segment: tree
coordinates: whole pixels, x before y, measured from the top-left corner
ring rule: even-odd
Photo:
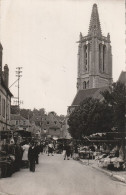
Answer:
[[[81,139],[83,135],[84,136],[89,135],[93,133],[108,131],[112,128],[113,121],[112,118],[112,112],[110,107],[105,103],[100,102],[98,99],[94,99],[90,97],[90,98],[85,99],[80,105],[80,106],[73,111],[70,116],[68,122],[69,128],[69,132],[73,138],[77,138]]]
[[[123,83],[117,82],[118,83],[113,83],[112,87],[110,87],[110,89],[103,92],[101,92],[103,98],[102,102],[96,99],[90,98],[84,100],[73,112],[70,116],[68,121],[69,127],[69,131],[72,137],[75,138],[82,138],[82,136],[89,135],[93,133],[112,131],[112,129],[115,129],[117,133],[118,131],[118,135],[119,137],[121,132],[121,144],[123,147],[124,154],[125,152],[125,140],[126,128],[125,130],[126,124],[126,114],[125,110],[126,98],[126,87]]]
[[[112,108],[111,109],[113,113],[113,127],[117,129],[117,131],[122,132],[124,133],[125,131],[126,118],[125,116],[126,110],[125,112],[126,106],[125,108],[126,100],[126,87],[123,83],[117,82],[115,83],[113,83],[112,88],[111,86],[110,90],[105,90],[107,91],[102,92],[102,96],[104,97],[104,103],[108,105],[108,106]]]
[[[108,104],[111,108],[113,113],[113,127],[118,133],[118,135],[121,139],[121,143],[123,151],[125,161],[126,159],[125,143],[126,131],[126,88],[125,84],[118,82],[117,83],[113,83],[112,87],[110,91],[106,91],[102,93],[102,94],[104,98],[104,102]]]
[[[22,117],[23,116],[25,119],[30,119],[33,115],[32,111],[29,109],[20,109],[20,113]]]

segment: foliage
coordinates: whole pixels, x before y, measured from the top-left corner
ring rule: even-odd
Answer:
[[[69,117],[68,123],[69,127],[69,132],[73,138],[79,138],[79,140],[83,136],[89,135],[93,133],[103,132],[112,131],[110,130],[117,128],[119,132],[120,131],[125,131],[125,118],[126,120],[125,113],[126,92],[126,88],[124,84],[117,82],[112,85],[112,88],[101,93],[104,99],[101,101],[97,100],[99,99],[88,98],[83,101],[71,114]]]
[[[84,136],[89,135],[93,133],[99,132],[108,131],[110,130],[112,126],[111,119],[112,113],[110,107],[109,107],[105,104],[104,104],[97,99],[94,99],[90,97],[90,98],[85,99],[80,105],[80,106],[73,111],[70,116],[68,121],[69,127],[69,132],[73,138],[77,138],[81,139],[83,135]],[[109,121],[109,123],[106,123],[106,121]]]
[[[104,98],[104,103],[108,104],[111,108],[113,113],[113,127],[117,129],[118,131],[123,132],[125,131],[126,118],[125,116],[126,110],[125,112],[126,106],[125,108],[126,100],[126,88],[124,84],[119,82],[115,83],[114,82],[110,91],[108,91],[102,92],[102,94]]]
[[[22,116],[27,119],[30,119],[33,115],[32,111],[29,109],[20,109],[20,112],[21,116]]]

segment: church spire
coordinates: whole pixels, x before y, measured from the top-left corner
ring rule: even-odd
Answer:
[[[92,12],[90,22],[88,34],[89,35],[93,36],[93,35],[97,36],[101,36],[102,35],[101,28],[100,24],[98,11],[97,6],[97,4],[94,4],[92,10]]]

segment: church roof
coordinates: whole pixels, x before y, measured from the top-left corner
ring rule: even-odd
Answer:
[[[103,97],[101,94],[101,92],[109,89],[109,87],[104,87],[100,88],[93,88],[89,89],[79,90],[76,95],[71,106],[78,106],[81,102],[87,98],[91,97],[94,98],[98,99],[102,99]]]
[[[90,22],[89,28],[88,35],[96,35],[101,36],[102,34],[100,23],[98,11],[97,6],[97,4],[94,4],[92,10],[92,12]]]

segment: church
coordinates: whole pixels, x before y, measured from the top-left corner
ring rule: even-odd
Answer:
[[[112,57],[110,35],[108,32],[107,36],[103,36],[102,33],[99,17],[97,5],[95,4],[94,3],[92,10],[91,16],[88,33],[87,36],[83,36],[81,32],[80,34],[80,38],[78,42],[78,65],[77,86],[77,93],[73,101],[71,106],[68,107],[68,115],[85,99],[89,97],[100,99],[102,98],[102,96],[100,92],[105,90],[109,88],[109,86],[111,86],[113,80],[112,79]]]

